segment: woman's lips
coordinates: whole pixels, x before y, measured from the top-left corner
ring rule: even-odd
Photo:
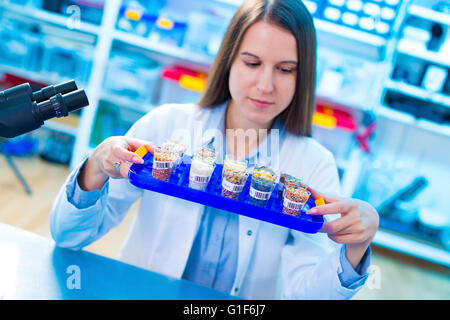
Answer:
[[[269,107],[270,106],[274,104],[273,102],[262,101],[260,100],[249,98],[252,103],[258,108],[264,109]]]

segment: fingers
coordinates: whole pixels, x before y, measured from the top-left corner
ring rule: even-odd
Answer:
[[[326,233],[334,235],[338,235],[343,234],[358,232],[360,231],[358,227],[358,225],[355,220],[352,216],[345,215],[340,218],[334,220],[330,222],[325,221],[320,231]]]
[[[334,197],[329,195],[324,195],[313,189],[309,187],[306,189],[311,192],[311,195],[313,199],[317,199],[318,198],[323,197],[326,203],[332,203],[340,200],[342,199],[338,197]]]
[[[343,244],[360,243],[364,241],[364,237],[363,234],[355,233],[346,233],[348,234],[330,235],[329,233],[328,237],[337,243]]]
[[[348,211],[350,210],[350,203],[345,199],[343,200],[338,200],[338,201],[319,206],[317,206],[307,211],[306,210],[306,214],[319,215],[333,214],[340,213],[344,214]]]
[[[128,150],[134,152],[140,147],[143,145],[145,145],[145,146],[149,152],[153,154],[156,146],[153,142],[151,142],[139,139],[126,137],[126,141],[128,144]]]
[[[126,178],[128,178],[128,174],[130,169],[130,165],[127,163],[121,163],[120,169],[120,173],[121,177]]]
[[[133,152],[130,151],[124,148],[119,145],[115,145],[112,150],[113,156],[117,158],[119,161],[124,162],[130,162],[134,163],[143,164],[144,162],[142,158],[141,158]]]

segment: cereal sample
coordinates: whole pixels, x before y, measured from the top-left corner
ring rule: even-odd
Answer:
[[[223,166],[222,181],[222,196],[233,199],[237,199],[239,196],[244,186],[248,176],[246,172],[247,167],[247,163],[244,161],[234,160],[232,156],[227,156]]]
[[[249,193],[249,203],[262,207],[264,207],[269,199],[274,187],[274,183],[276,179],[276,175],[274,171],[267,167],[264,166],[255,168],[251,180],[251,185]]]
[[[202,159],[194,158],[191,164],[189,176],[189,187],[199,190],[204,191],[207,185],[214,170],[215,166],[211,163]]]
[[[165,151],[160,148],[156,148],[154,151],[153,164],[152,177],[156,179],[164,181],[168,181],[171,173],[177,160],[178,155]]]
[[[285,186],[285,192],[283,202],[283,213],[288,214],[294,216],[299,216],[305,205],[311,193],[303,187],[297,186],[291,186]]]

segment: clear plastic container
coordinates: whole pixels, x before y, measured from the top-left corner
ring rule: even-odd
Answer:
[[[19,68],[25,68],[27,62],[30,54],[30,49],[19,32],[6,28],[0,31],[0,36],[1,40],[0,43],[0,62],[3,64]]]
[[[89,78],[92,63],[91,59],[93,55],[93,50],[92,46],[80,43],[54,37],[46,37],[44,41],[45,45],[43,58],[42,71],[50,75],[61,78],[74,79],[81,83],[87,83]]]
[[[209,14],[202,12],[193,12],[189,14],[188,21],[188,26],[184,43],[184,46],[187,50],[204,54],[215,56],[219,49],[228,24],[229,17],[216,14],[214,12]]]
[[[155,104],[155,98],[160,80],[159,76],[161,71],[160,65],[154,61],[148,61],[144,64],[141,60],[137,60],[131,57],[120,55],[115,55],[109,61],[104,84],[105,91],[109,93],[130,99],[136,102],[152,105]]]
[[[198,190],[204,191],[209,182],[215,167],[215,165],[207,161],[199,159],[194,158],[191,163],[189,177],[189,187]]]
[[[175,155],[176,159],[175,163],[174,164],[175,167],[179,165],[183,156],[187,149],[187,146],[183,143],[176,141],[171,140],[165,142],[161,145],[161,149],[165,152]]]
[[[265,166],[261,166],[255,168],[252,175],[250,188],[249,193],[249,203],[262,207],[266,207],[265,206],[270,197],[275,185],[276,173],[271,169]]]
[[[176,82],[169,80],[163,80],[162,82],[160,94],[159,104],[178,103],[197,103],[201,97],[201,93],[185,89],[180,86],[178,82]]]
[[[311,194],[309,191],[302,187],[290,185],[285,187],[285,191],[283,199],[283,213],[294,216],[299,216],[307,202]]]
[[[211,176],[214,171],[216,158],[217,157],[213,143],[215,142],[213,137],[212,140],[208,143],[195,152],[192,158],[189,177],[189,187],[199,190],[204,191],[210,180]]]
[[[176,162],[177,157],[175,154],[164,151],[160,148],[155,148],[154,152],[152,178],[164,181],[168,181],[174,167],[174,163]]]
[[[247,162],[243,160],[237,160],[233,155],[227,155],[223,166],[222,179],[222,196],[232,199],[237,199],[242,191],[248,177],[247,171]]]

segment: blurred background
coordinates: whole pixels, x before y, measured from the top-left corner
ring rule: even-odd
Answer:
[[[317,84],[317,107],[314,116],[313,136],[334,153],[338,164],[343,193],[370,202],[380,213],[380,228],[373,242],[372,274],[368,285],[357,294],[354,299],[450,299],[450,0],[304,0],[304,4],[313,15],[318,37]],[[169,102],[197,102],[205,85],[207,76],[228,24],[242,0],[77,0],[0,0],[0,91],[28,81],[35,89],[73,79],[88,93],[90,106],[67,117],[50,120],[39,130],[13,139],[0,141],[0,221],[50,238],[48,214],[53,200],[72,167],[88,156],[99,143],[109,136],[124,134],[136,120],[152,109]],[[116,257],[137,208],[133,206],[125,221],[103,238],[85,249],[105,256]]]

